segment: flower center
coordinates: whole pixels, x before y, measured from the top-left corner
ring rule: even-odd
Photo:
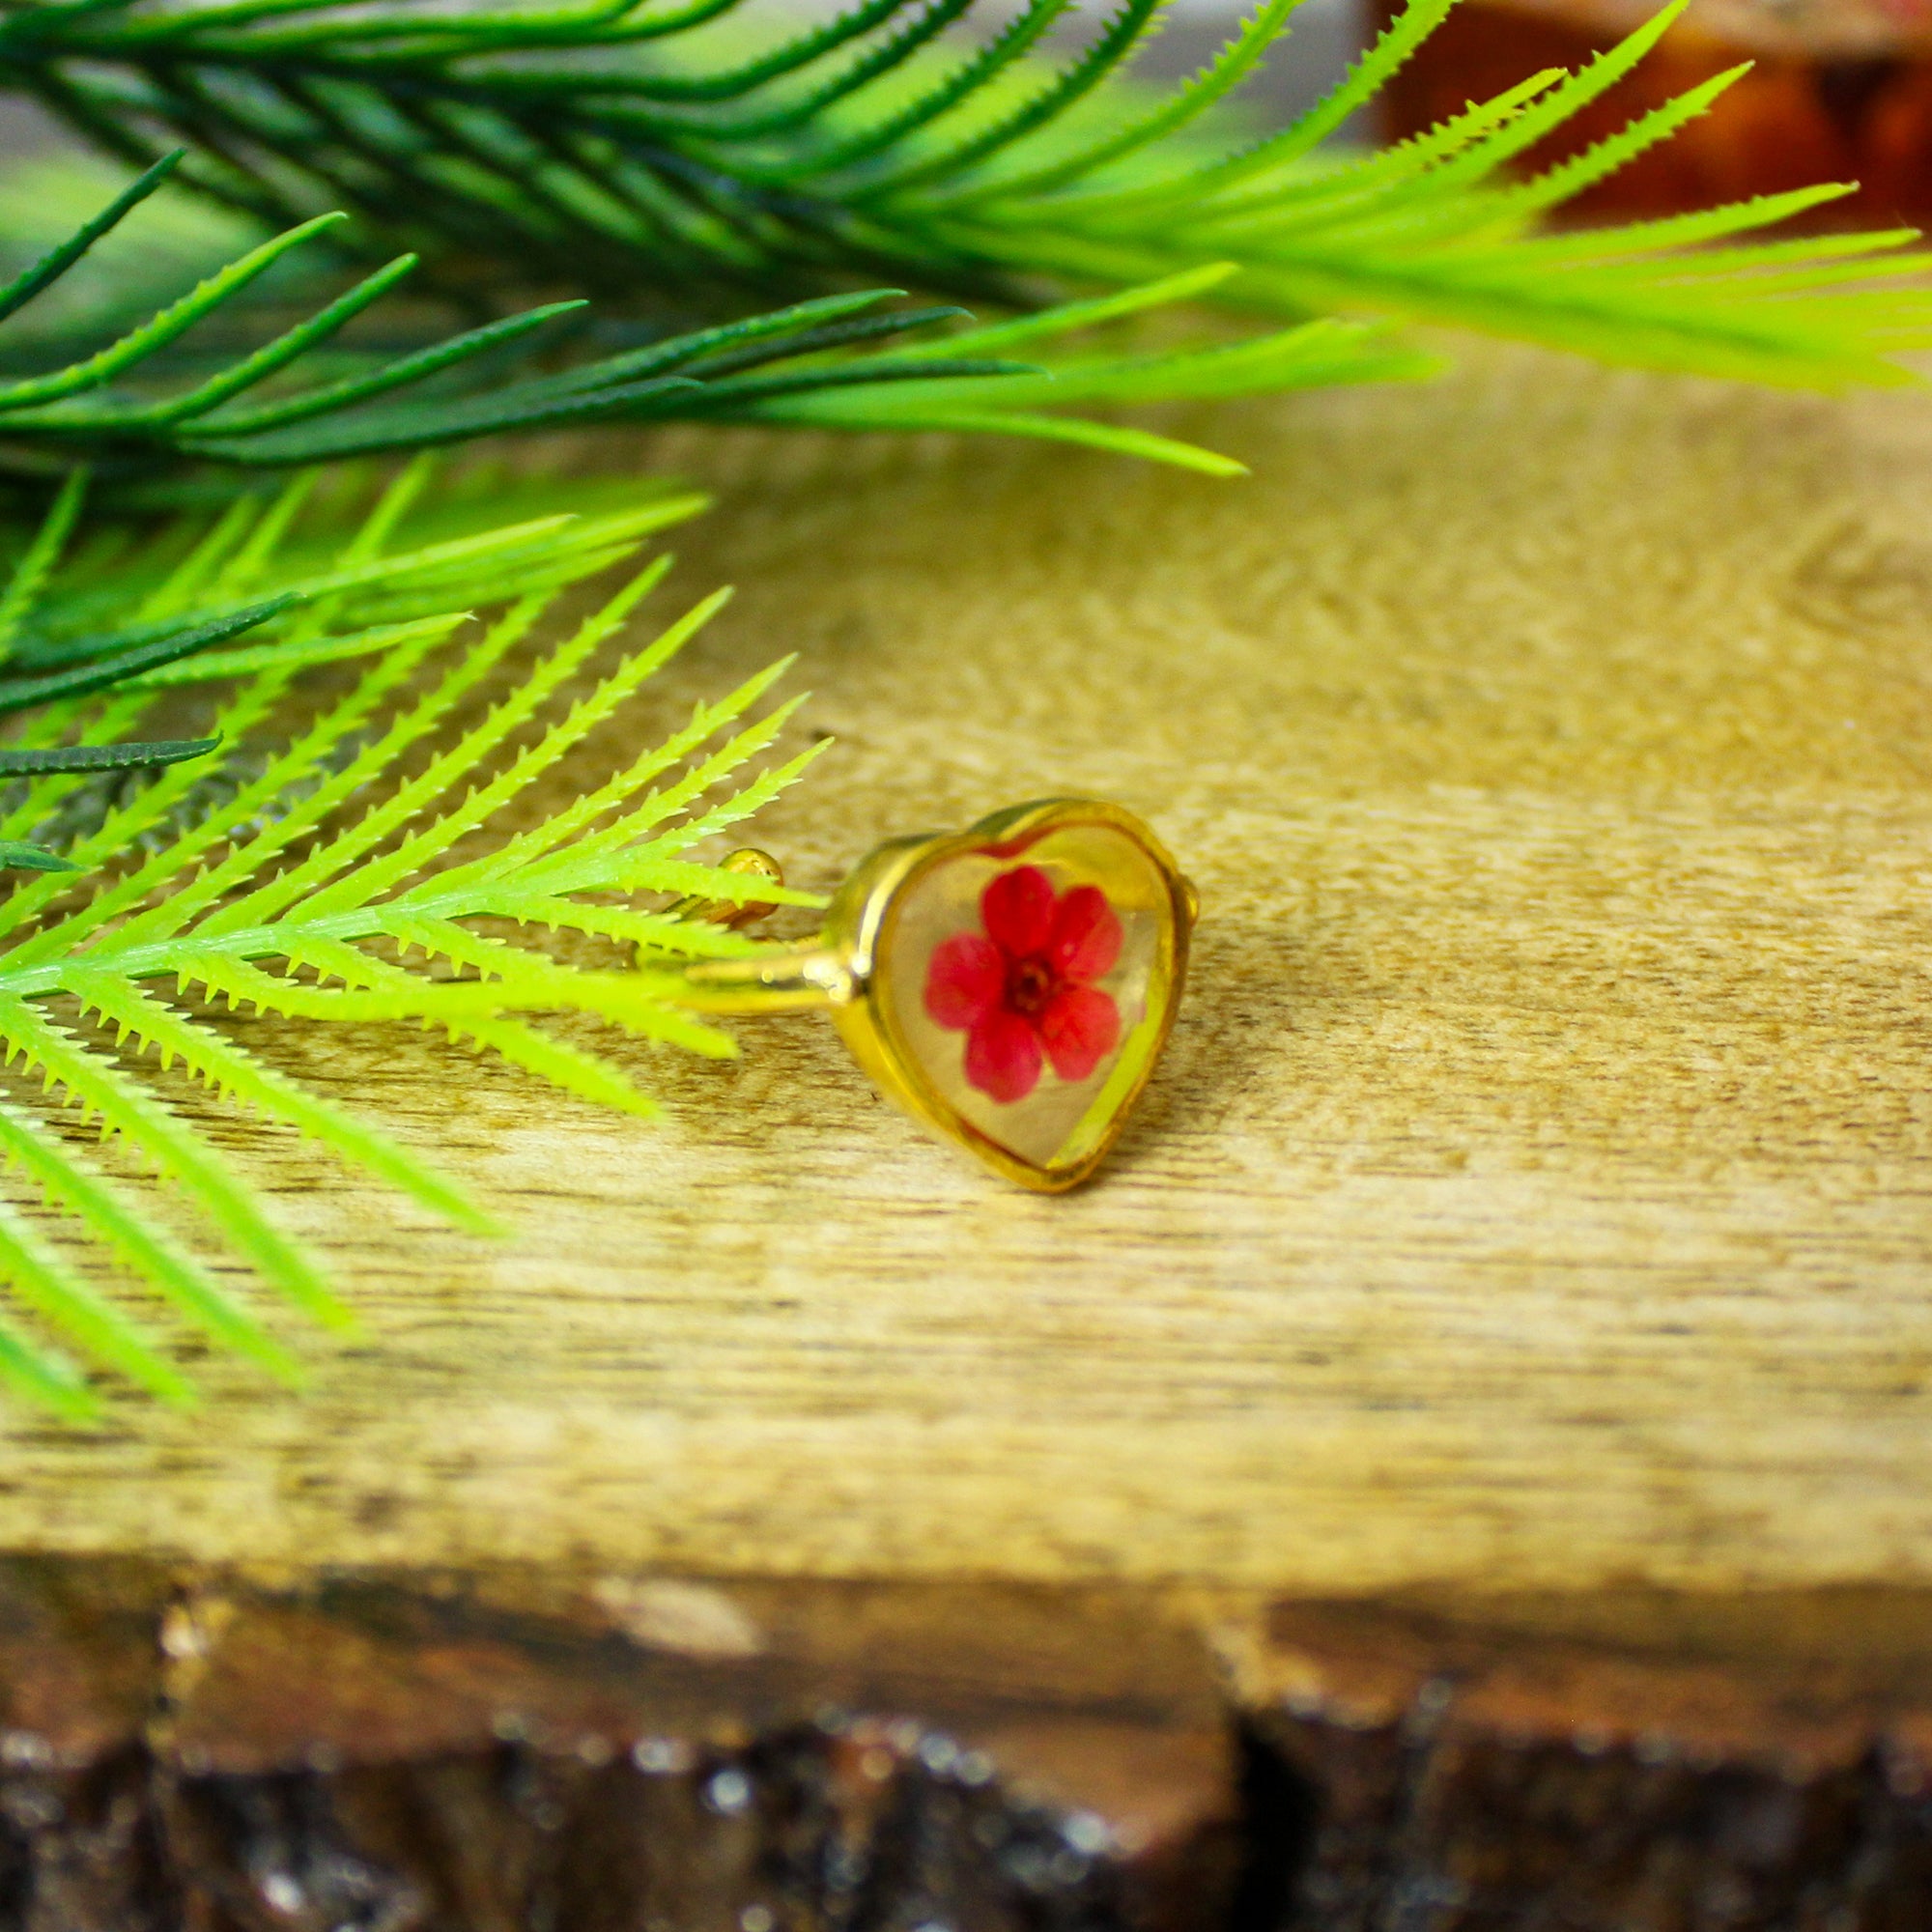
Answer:
[[[1009,973],[1006,1001],[1014,1011],[1030,1017],[1039,1012],[1058,991],[1058,978],[1044,961],[1037,957],[1027,957],[1013,962]]]

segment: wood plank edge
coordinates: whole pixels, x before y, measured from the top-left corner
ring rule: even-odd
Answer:
[[[1676,1927],[1918,1932],[1932,1920],[1932,1594],[1900,1589],[1705,1600],[1660,1595],[1289,1604],[1193,1591],[426,1572],[260,1576],[25,1555],[0,1559],[0,1925],[158,1932],[571,1926],[573,1932],[801,1932],[821,1926],[1016,1932],[1060,1925],[1188,1932],[1361,1932],[1554,1924],[1579,1932],[1676,1932]]]

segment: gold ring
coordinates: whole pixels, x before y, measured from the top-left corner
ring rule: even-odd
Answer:
[[[1165,1046],[1181,993],[1199,895],[1145,823],[1118,805],[1063,797],[1010,807],[962,832],[898,838],[877,847],[838,888],[820,934],[794,952],[688,962],[680,970],[679,1002],[705,1012],[747,1015],[824,1007],[875,1085],[942,1137],[968,1148],[998,1172],[1034,1190],[1063,1192],[1091,1176],[1117,1139]],[[673,913],[741,925],[771,907],[680,900]],[[725,862],[731,868],[781,880],[769,855],[748,849]]]

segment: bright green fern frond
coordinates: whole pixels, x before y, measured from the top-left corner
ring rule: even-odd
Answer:
[[[83,1163],[43,1124],[14,1107],[0,1107],[0,1154],[41,1187],[49,1203],[74,1215],[90,1235],[123,1262],[179,1315],[220,1345],[248,1359],[289,1386],[300,1381],[299,1366],[251,1313],[201,1264]]]
[[[100,665],[239,623],[222,600],[242,592],[249,644],[199,662],[229,684],[210,716],[230,759],[254,758],[221,793],[196,808],[197,776],[177,766],[131,784],[91,822],[67,816],[88,778],[37,772],[27,781],[55,857],[106,872],[76,887],[73,873],[26,876],[0,909],[0,1050],[14,1093],[0,1103],[0,1152],[81,1238],[80,1261],[53,1248],[27,1219],[0,1206],[0,1378],[14,1391],[80,1417],[92,1400],[61,1350],[170,1403],[194,1396],[166,1341],[176,1321],[286,1380],[297,1364],[260,1317],[213,1279],[203,1247],[242,1260],[268,1292],[324,1324],[348,1321],[334,1291],[197,1122],[155,1082],[186,1075],[219,1107],[238,1107],[304,1138],[459,1229],[485,1233],[490,1221],[421,1156],[316,1094],[213,1018],[219,1006],[303,1022],[429,1026],[593,1103],[650,1113],[629,1039],[715,1057],[736,1050],[729,1037],[678,1004],[664,974],[633,971],[628,954],[640,943],[662,961],[755,952],[722,927],[671,920],[639,892],[744,896],[745,876],[692,861],[692,848],[779,793],[815,754],[773,755],[792,706],[760,710],[780,668],[744,682],[548,820],[493,842],[489,824],[599,728],[647,698],[649,682],[722,604],[710,597],[611,661],[666,566],[652,563],[549,642],[556,594],[692,504],[658,496],[631,510],[602,507],[596,483],[575,493],[591,508],[423,539],[420,523],[439,504],[418,469],[364,508],[290,492],[154,538],[159,556],[122,557],[110,589],[23,545],[38,590],[15,601],[21,649],[86,674],[36,717],[72,732],[206,691],[213,683],[84,690]],[[144,1190],[83,1166],[56,1123],[70,1107],[173,1187],[202,1234],[184,1243]],[[363,617],[446,593],[451,554],[484,564],[509,604],[485,622],[454,611],[405,616],[373,637]],[[292,600],[247,546],[263,520],[307,573]],[[364,675],[327,698],[304,697],[298,672],[355,647]],[[559,1016],[603,1029],[615,1044],[594,1047],[555,1028]],[[570,962],[544,949],[551,934],[576,936]],[[89,600],[94,628],[74,628],[68,603]],[[762,897],[811,902],[758,882]]]
[[[1292,326],[1269,350],[1226,363],[1260,385],[1403,374],[1414,368],[1377,337],[1297,339],[1311,315],[1426,317],[1640,364],[1823,386],[1904,381],[1896,351],[1932,338],[1932,298],[1921,290],[1875,303],[1860,281],[1921,268],[1892,234],[1866,236],[1824,276],[1742,259],[1720,274],[1690,254],[1697,230],[1605,231],[1548,254],[1530,225],[1709,108],[1737,75],[1719,75],[1533,182],[1508,172],[1537,143],[1599,99],[1656,43],[1684,0],[1574,73],[1545,73],[1386,154],[1358,154],[1323,145],[1441,22],[1450,0],[1413,0],[1331,95],[1284,130],[1262,137],[1228,104],[1292,29],[1295,0],[1262,0],[1215,60],[1165,95],[1120,71],[1157,20],[1153,0],[1128,0],[1084,46],[1040,52],[1060,0],[1036,0],[973,46],[944,37],[970,0],[870,0],[805,32],[741,26],[742,0],[700,0],[680,10],[611,4],[537,14],[476,0],[374,0],[348,10],[309,0],[260,13],[200,3],[152,10],[130,0],[73,8],[0,0],[0,82],[32,94],[123,159],[157,165],[177,140],[220,137],[183,173],[226,209],[277,226],[347,209],[360,252],[403,246],[442,265],[495,263],[497,279],[722,304],[866,277],[979,300],[1151,282],[1214,260],[1242,269],[1212,298]],[[801,391],[726,379],[713,395],[638,394],[640,409],[846,426],[988,428],[1102,441],[1092,424],[1039,409],[1031,381],[980,367],[988,392],[971,400],[943,387],[969,372],[928,367],[902,397],[851,373]],[[1204,372],[1184,358],[1086,383],[1089,402],[1203,392]],[[1749,234],[1799,210],[1783,196],[1715,213],[1717,232]]]

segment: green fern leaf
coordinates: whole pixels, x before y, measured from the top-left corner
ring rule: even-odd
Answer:
[[[680,1006],[666,972],[562,962],[542,944],[548,934],[645,950],[653,962],[753,952],[752,941],[629,902],[652,891],[812,902],[692,859],[692,848],[777,795],[813,757],[767,760],[792,705],[762,708],[781,667],[745,682],[549,820],[491,842],[489,823],[639,694],[723,603],[709,597],[613,664],[594,668],[664,577],[664,559],[638,571],[561,639],[540,644],[559,590],[607,569],[694,502],[663,496],[627,510],[600,509],[597,485],[580,489],[587,509],[418,540],[404,524],[427,478],[420,466],[402,475],[358,521],[326,520],[327,542],[305,535],[306,484],[152,540],[156,556],[124,555],[105,584],[38,554],[38,591],[15,611],[23,655],[69,659],[64,685],[35,718],[29,793],[6,823],[30,830],[89,769],[56,741],[110,718],[134,724],[159,688],[99,684],[102,668],[175,648],[183,636],[250,637],[247,647],[152,667],[149,678],[194,664],[216,696],[210,734],[244,747],[297,705],[302,668],[355,651],[364,675],[310,715],[258,769],[191,820],[179,815],[197,779],[185,766],[156,764],[47,862],[108,871],[77,889],[72,871],[25,876],[0,905],[0,1060],[45,1090],[44,1112],[0,1102],[0,1153],[82,1237],[85,1265],[65,1259],[15,1210],[0,1212],[0,1377],[12,1392],[79,1419],[95,1402],[76,1363],[178,1405],[195,1396],[166,1339],[182,1322],[283,1381],[299,1375],[296,1356],[253,1308],[215,1283],[202,1245],[243,1261],[265,1293],[330,1327],[350,1321],[335,1292],[201,1127],[156,1090],[153,1066],[183,1069],[223,1105],[279,1123],[458,1228],[487,1234],[493,1223],[427,1161],[274,1067],[212,1021],[218,1005],[309,1022],[429,1025],[589,1101],[645,1115],[653,1109],[624,1055],[552,1031],[558,1016],[708,1056],[733,1053],[731,1037]],[[204,1234],[192,1252],[159,1221],[153,1196],[85,1166],[55,1123],[73,1108],[183,1195]],[[454,558],[484,573],[504,608],[488,622],[421,607],[448,593]],[[269,597],[249,534],[271,523],[297,585]],[[445,728],[486,697],[490,708],[451,738]]]

